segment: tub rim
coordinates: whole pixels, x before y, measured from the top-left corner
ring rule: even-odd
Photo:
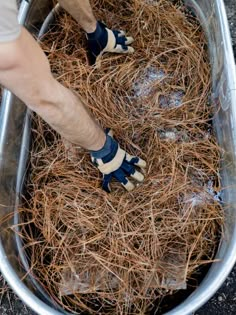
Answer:
[[[219,271],[218,274],[206,287],[206,283],[209,279],[209,271],[198,288],[184,301],[170,311],[164,314],[169,315],[187,315],[197,310],[211,298],[223,283],[232,269],[236,261],[236,255],[234,254],[236,251],[236,229],[235,227],[231,242],[226,254],[221,262],[213,263],[211,268],[215,268],[217,263]],[[24,303],[29,306],[32,310],[41,315],[56,315],[69,314],[64,312],[62,313],[54,309],[42,301],[33,293],[26,286],[20,279],[9,262],[0,238],[0,269],[4,277],[15,292]],[[224,5],[223,0],[214,0],[218,7],[220,20],[226,32],[224,39],[224,44],[227,50],[228,63],[235,69],[235,66],[231,41],[228,22]],[[18,18],[20,23],[24,24],[31,2],[31,0],[22,0]],[[10,104],[13,100],[11,92],[5,90],[3,96],[3,101],[6,104]],[[233,78],[233,82],[236,82],[236,76],[235,71],[232,71]],[[224,265],[224,267],[219,268],[219,264]],[[199,294],[194,293],[200,290]]]

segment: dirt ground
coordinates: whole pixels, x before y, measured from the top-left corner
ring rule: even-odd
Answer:
[[[226,280],[224,284],[211,300],[195,313],[195,315],[231,315],[236,314],[236,265],[233,270]],[[34,315],[34,313],[30,310],[8,289],[2,296],[0,293],[0,315]],[[236,57],[236,0],[224,0],[225,2],[230,27],[235,59]],[[3,279],[0,276],[0,291],[1,293],[1,288],[5,286]]]

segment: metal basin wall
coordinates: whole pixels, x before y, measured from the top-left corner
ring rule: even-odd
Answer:
[[[195,13],[202,25],[207,37],[212,71],[212,82],[213,88],[212,101],[219,109],[214,119],[214,124],[219,144],[224,150],[222,162],[222,186],[227,188],[222,191],[222,198],[226,205],[225,210],[226,219],[225,226],[225,233],[221,240],[217,255],[221,261],[213,264],[199,287],[183,302],[166,314],[171,315],[189,315],[205,303],[216,291],[222,284],[236,262],[236,196],[235,192],[236,178],[236,106],[236,80],[235,67],[229,30],[223,0],[185,0],[186,5]],[[37,313],[41,315],[53,315],[68,314],[58,307],[44,292],[37,282],[32,279],[31,274],[24,278],[25,272],[19,261],[19,255],[27,270],[27,262],[18,250],[21,246],[20,239],[15,230],[8,228],[19,222],[17,210],[23,185],[29,146],[30,128],[30,116],[24,104],[8,91],[4,90],[0,112],[0,220],[9,214],[14,213],[1,224],[0,235],[0,270],[10,285],[20,298]],[[52,8],[52,0],[23,0],[20,9],[19,20],[32,32],[37,33]]]

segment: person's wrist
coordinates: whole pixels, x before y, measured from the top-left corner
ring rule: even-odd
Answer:
[[[99,150],[93,151],[95,150],[90,150],[90,153],[93,158],[97,159],[101,159],[107,156],[113,152],[114,148],[118,145],[117,143],[111,136],[107,135],[106,136],[106,140],[104,146]]]
[[[92,32],[87,32],[88,41],[89,40],[96,40],[98,39],[103,35],[104,29],[100,23],[101,22],[97,21],[95,30]]]
[[[95,32],[97,25],[97,20],[94,18],[92,18],[92,19],[83,24],[83,28],[86,33],[91,33]]]

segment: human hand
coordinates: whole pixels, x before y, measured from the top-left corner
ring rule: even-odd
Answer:
[[[103,176],[102,188],[107,192],[111,192],[110,185],[112,178],[114,178],[121,183],[124,188],[128,191],[134,190],[135,186],[128,178],[129,177],[133,178],[136,182],[141,182],[144,180],[144,176],[141,172],[137,170],[138,166],[143,172],[146,166],[146,162],[140,158],[135,156],[130,155],[122,149],[120,147],[117,141],[113,139],[111,131],[109,131],[107,135],[105,145],[101,150],[97,151],[90,151],[93,164],[99,169]]]
[[[94,33],[87,33],[88,45],[88,55],[89,63],[92,65],[96,64],[97,59],[105,52],[118,53],[134,53],[134,48],[129,46],[135,40],[131,37],[126,37],[124,31],[112,30],[108,29],[105,24],[101,22],[97,22],[97,27]]]

